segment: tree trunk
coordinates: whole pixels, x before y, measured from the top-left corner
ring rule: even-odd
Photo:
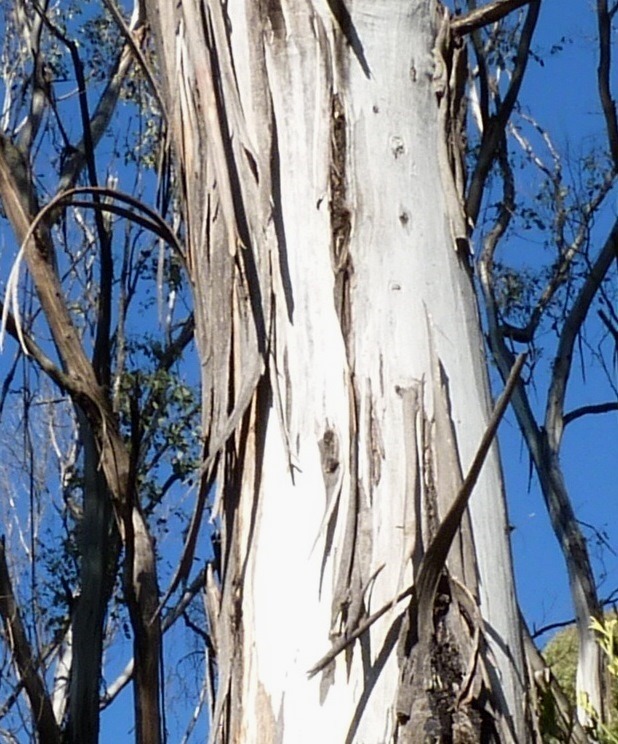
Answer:
[[[85,744],[98,741],[99,729],[99,706],[104,627],[109,599],[112,591],[119,546],[119,540],[113,525],[112,503],[108,493],[106,480],[99,467],[99,453],[88,422],[80,410],[76,409],[84,455],[83,517],[80,524],[79,539],[81,560],[80,573],[80,592],[73,615],[72,658],[69,699],[70,703],[66,739],[72,744]]]
[[[453,44],[442,9],[434,2],[397,3],[372,0],[309,2],[188,0],[179,6],[153,0],[146,3],[157,41],[168,118],[185,205],[188,262],[195,290],[197,336],[202,360],[207,469],[217,467],[217,509],[222,531],[221,603],[211,618],[218,644],[219,676],[211,739],[216,742],[527,741],[525,674],[497,447],[490,452],[435,593],[393,601],[413,582],[470,465],[487,424],[490,406],[482,340],[471,277],[463,202],[461,86],[465,80],[463,52]],[[307,673],[332,645],[348,637],[368,615],[392,602],[392,607],[312,678]]]

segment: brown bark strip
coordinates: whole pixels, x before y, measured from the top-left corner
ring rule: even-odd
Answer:
[[[39,741],[51,744],[60,744],[61,740],[60,730],[55,720],[51,703],[42,679],[37,673],[35,660],[26,633],[18,606],[14,595],[5,554],[5,540],[3,536],[0,540],[0,611],[5,629],[7,642],[11,650],[11,654],[24,685],[31,707]]]
[[[351,214],[347,202],[346,168],[347,164],[347,138],[345,109],[341,98],[338,94],[333,94],[331,102],[331,155],[330,178],[331,253],[332,264],[335,277],[335,304],[346,347],[349,351],[350,320],[350,301],[349,294],[351,277],[353,273],[352,260],[349,251],[349,245],[351,229]]]
[[[451,413],[451,402],[448,377],[435,352],[433,339],[431,343],[433,402],[432,442],[432,466],[434,473],[438,515],[446,512],[462,487],[463,475],[458,444]],[[459,578],[473,594],[477,594],[476,560],[473,551],[473,540],[469,514],[464,512],[460,527],[449,555],[449,572]],[[430,339],[433,334],[430,328]]]
[[[465,98],[465,90],[468,78],[467,54],[465,44],[453,34],[451,19],[445,9],[438,32],[433,52],[435,66],[433,78],[433,88],[438,104],[439,133],[438,154],[441,177],[454,247],[463,259],[468,260],[471,252],[468,235],[471,231],[465,208],[465,120],[467,105]]]

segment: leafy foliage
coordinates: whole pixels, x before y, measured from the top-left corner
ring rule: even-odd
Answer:
[[[594,723],[596,738],[605,744],[618,744],[618,617],[614,612],[606,614],[603,623],[593,619],[591,625],[598,635],[598,642],[607,660],[607,666],[610,677],[610,698],[611,702],[610,719],[613,723],[608,726],[599,721],[598,716],[584,697],[580,702]],[[576,627],[570,626],[558,632],[547,644],[543,652],[543,656],[575,711],[577,701],[576,680],[578,645]]]

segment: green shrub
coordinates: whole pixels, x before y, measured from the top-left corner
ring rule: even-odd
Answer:
[[[599,644],[607,659],[607,666],[611,680],[611,698],[610,719],[612,723],[608,726],[600,723],[596,712],[585,699],[579,701],[595,724],[595,737],[604,744],[618,744],[618,618],[614,612],[605,616],[602,622],[591,619],[591,628],[596,632]],[[556,634],[544,649],[543,656],[570,702],[575,708],[576,698],[575,682],[578,648],[578,642],[576,628],[572,625]]]

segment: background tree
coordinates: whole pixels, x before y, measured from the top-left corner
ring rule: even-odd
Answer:
[[[516,352],[526,347],[531,361],[528,385],[520,384],[513,399],[517,421],[537,476],[553,529],[565,560],[578,631],[577,688],[581,696],[587,690],[599,711],[606,704],[603,660],[590,625],[590,617],[601,618],[601,605],[586,540],[572,504],[561,462],[564,428],[584,416],[618,411],[613,358],[616,348],[615,319],[615,260],[618,254],[618,224],[608,205],[618,170],[618,122],[611,92],[611,27],[615,6],[610,14],[606,1],[596,4],[598,43],[597,83],[598,107],[604,114],[605,143],[596,138],[575,164],[561,154],[550,133],[510,93],[521,78],[529,50],[520,43],[507,90],[503,82],[507,52],[519,24],[482,29],[472,35],[477,72],[472,87],[477,132],[473,146],[479,149],[468,193],[467,212],[476,223],[481,208],[480,186],[494,168],[493,187],[500,194],[488,206],[482,229],[482,244],[478,264],[491,353],[502,378],[506,379]],[[594,365],[602,370],[601,380],[589,389],[608,398],[566,408],[572,367],[578,356],[584,369]],[[538,235],[536,255],[521,259],[524,233],[533,226]],[[520,19],[523,40],[529,39],[536,20],[533,4],[525,19]],[[535,405],[534,398],[544,398],[544,405]]]
[[[9,715],[23,687],[33,715],[25,729],[42,741],[97,741],[100,706],[111,702],[128,677],[134,676],[136,729],[139,741],[160,741],[163,729],[161,702],[161,632],[180,616],[203,584],[203,575],[173,611],[161,619],[154,537],[184,524],[167,496],[176,483],[186,481],[199,445],[193,390],[171,374],[193,336],[193,317],[183,306],[187,297],[181,278],[182,257],[171,229],[138,198],[142,190],[154,191],[152,171],[158,117],[146,114],[150,101],[133,69],[133,55],[144,37],[144,15],[137,4],[125,38],[119,36],[115,19],[99,7],[75,9],[19,2],[2,6],[7,33],[4,39],[4,130],[0,138],[0,199],[19,246],[6,286],[7,302],[2,309],[3,330],[18,341],[16,356],[3,385],[3,404],[23,432],[23,455],[16,464],[27,471],[30,514],[18,510],[6,523],[20,527],[30,521],[25,547],[30,581],[21,587],[18,543],[10,540],[13,568],[10,572],[6,540],[0,552],[0,583],[5,640],[17,673],[6,676],[9,692],[2,711]],[[135,663],[101,700],[103,653],[122,621],[131,625]],[[102,167],[94,152],[102,149],[120,105],[141,125],[107,140],[108,159]],[[37,388],[38,370],[55,383],[57,401],[48,422],[36,412],[39,406],[51,407],[49,387]],[[50,433],[56,457],[40,459],[43,424]],[[118,170],[132,180],[133,197],[116,190]],[[157,192],[162,210],[173,212],[169,190],[162,185]],[[24,380],[16,390],[15,371],[24,368]],[[145,314],[157,316],[158,304],[162,323],[145,321]],[[27,281],[20,282],[20,265],[27,266]],[[6,462],[6,483],[14,469]],[[168,254],[165,241],[177,251]]]

